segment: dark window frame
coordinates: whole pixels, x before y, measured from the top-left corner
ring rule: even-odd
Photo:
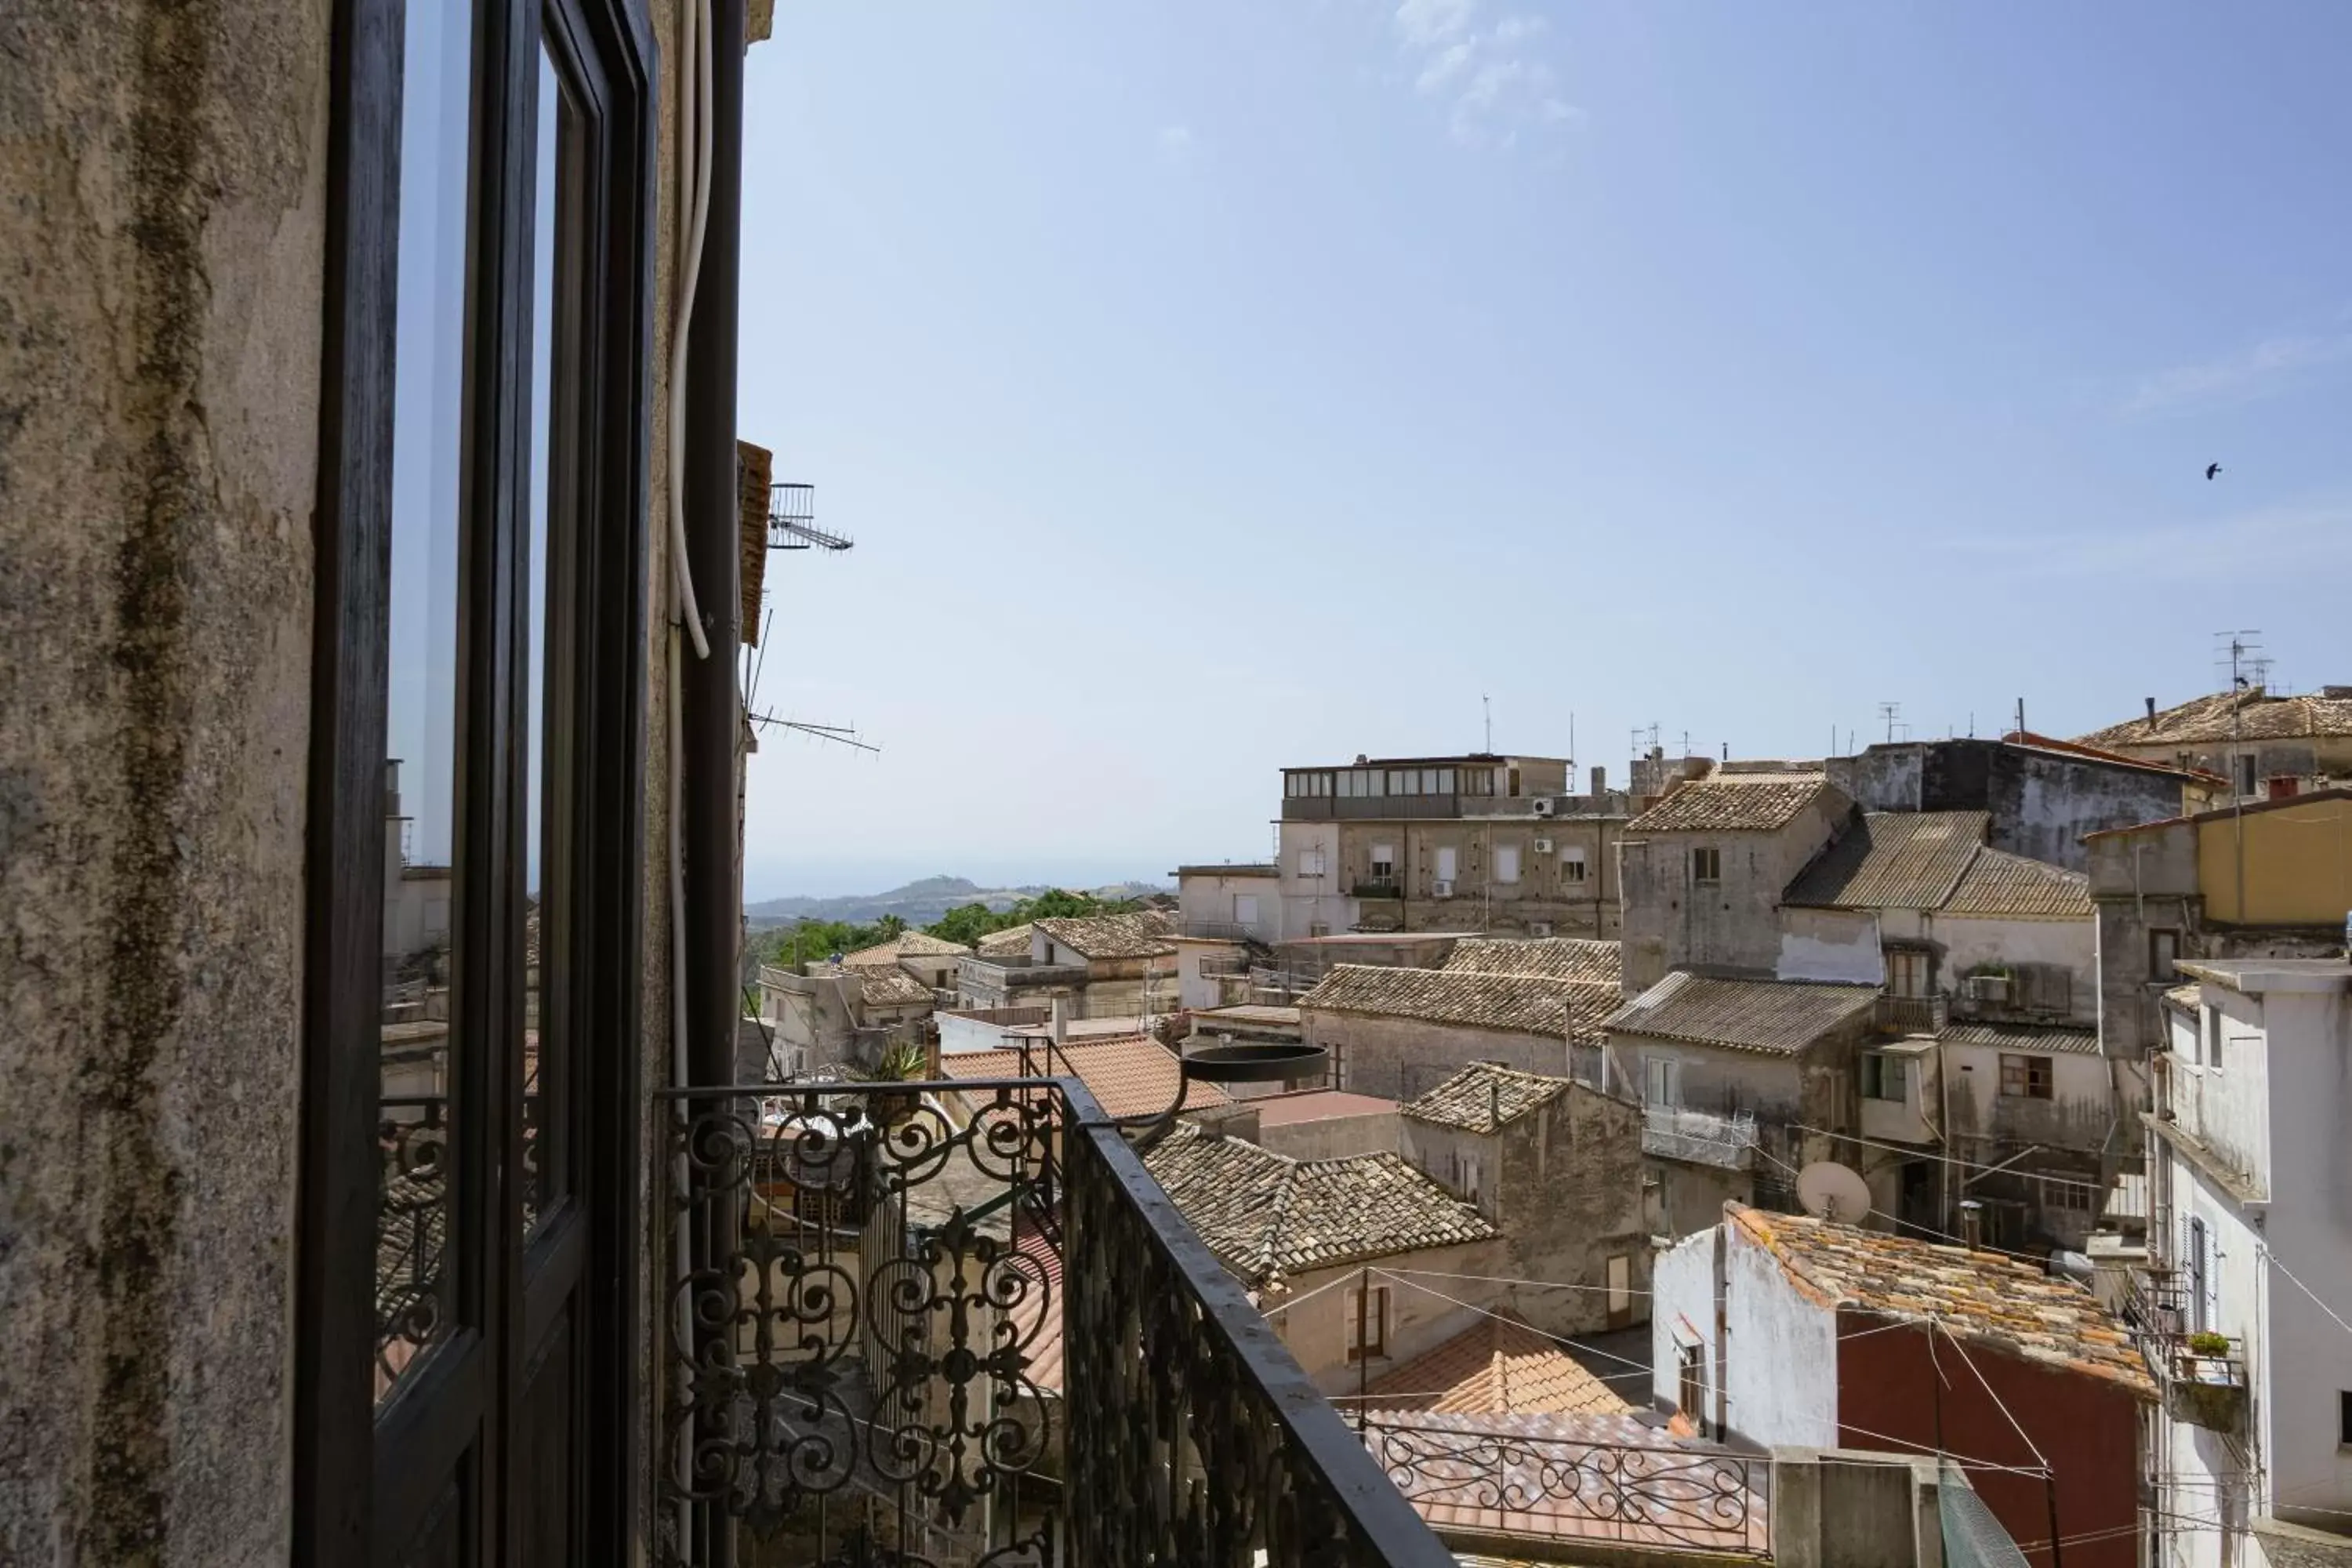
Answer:
[[[1690,851],[1689,867],[1693,885],[1719,885],[1722,879],[1721,849],[1717,846],[1693,846]]]
[[[2047,1054],[2002,1053],[1999,1061],[2000,1080],[1999,1092],[2001,1097],[2049,1100],[2054,1098],[2054,1058]]]
[[[636,1272],[647,606],[646,552],[655,148],[652,28],[640,0],[475,0],[468,209],[458,722],[466,770],[457,797],[458,868],[451,910],[456,1109],[462,1117],[452,1218],[459,1327],[378,1410],[373,1397],[374,1271],[391,507],[404,0],[339,0],[332,18],[307,860],[302,1110],[297,1222],[292,1555],[297,1562],[378,1562],[436,1514],[450,1474],[468,1498],[436,1532],[471,1561],[510,1561],[522,1531],[519,1488],[500,1452],[526,1336],[524,1278],[553,1263],[578,1272],[569,1328],[580,1348],[571,1417],[581,1435],[565,1498],[576,1560],[623,1563],[639,1523]],[[550,731],[549,776],[567,781],[548,826],[577,904],[596,916],[568,934],[576,1089],[560,1136],[577,1149],[576,1225],[542,1225],[527,1257],[520,1245],[520,1171],[522,986],[523,683],[528,678],[530,272],[537,85],[542,20],[550,47],[590,111],[573,169],[593,204],[569,262],[579,288],[577,512],[587,542],[561,654],[551,608],[547,669],[588,695]]]

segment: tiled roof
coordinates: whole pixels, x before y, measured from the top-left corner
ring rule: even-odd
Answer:
[[[1014,1328],[1017,1344],[1029,1360],[1023,1372],[1039,1390],[1059,1394],[1064,1383],[1065,1281],[1062,1251],[1026,1221],[1017,1224],[1013,1246],[1026,1265],[1006,1271],[1007,1277],[1018,1278],[1024,1289],[1006,1312]]]
[[[1155,910],[1130,914],[1046,919],[1034,924],[1057,942],[1088,959],[1111,959],[1171,955],[1175,951],[1167,939],[1173,925],[1168,916]]]
[[[1792,1053],[1875,1006],[1875,986],[1718,979],[1679,972],[1671,973],[1619,1009],[1606,1022],[1612,1030],[1761,1052]]]
[[[1579,1037],[1591,1034],[1620,998],[1619,985],[1530,976],[1342,964],[1334,967],[1298,1002],[1302,1011],[1320,1010],[1411,1018],[1430,1022],[1559,1037],[1565,1027]]]
[[[2259,686],[2238,694],[2227,691],[2204,696],[2157,713],[2153,720],[2139,718],[2079,737],[2079,743],[2103,748],[2225,743],[2236,739],[2257,741],[2352,736],[2352,699],[2319,696],[2273,697]]]
[[[1467,938],[1459,942],[1442,966],[1447,973],[1476,973],[1534,975],[1616,985],[1622,978],[1620,942],[1570,938],[1510,939],[1494,938]]]
[[[986,957],[1019,956],[1031,951],[1033,924],[1024,923],[982,936],[975,950],[979,955]]]
[[[1212,1251],[1253,1286],[1265,1286],[1286,1276],[1382,1257],[1491,1239],[1499,1233],[1475,1210],[1391,1152],[1318,1161],[1297,1161],[1239,1140],[1207,1136],[1181,1124],[1147,1155],[1146,1164]]]
[[[1052,1048],[1050,1068],[1043,1044],[1027,1052],[1031,1069],[1038,1074],[1074,1072],[1111,1117],[1143,1115],[1164,1110],[1176,1096],[1181,1071],[1176,1056],[1156,1040],[1140,1035],[1123,1038],[1074,1042]],[[1010,1079],[1023,1077],[1023,1053],[1014,1048],[950,1053],[940,1058],[941,1075],[955,1079]],[[1230,1098],[1214,1084],[1196,1080],[1187,1087],[1183,1110],[1199,1110],[1229,1105]]]
[[[1793,906],[1820,908],[1935,910],[1948,897],[1986,838],[1990,814],[1979,811],[1923,813],[1870,813],[1819,856],[1790,885],[1782,902]]]
[[[1964,1344],[1982,1344],[2046,1364],[2070,1368],[2121,1384],[2146,1399],[2155,1396],[2144,1363],[2123,1329],[2085,1287],[2004,1255],[1871,1231],[1813,1217],[1742,1209],[1730,1210],[1726,1222],[1772,1253],[1794,1277],[1840,1305],[1906,1321],[1935,1320]]]
[[[1571,1080],[1522,1072],[1487,1063],[1473,1062],[1432,1089],[1403,1105],[1402,1113],[1415,1120],[1481,1132],[1492,1132],[1548,1103],[1570,1089]]]
[[[1956,1023],[1939,1032],[1937,1038],[1949,1044],[1969,1045],[2021,1053],[2097,1054],[2098,1045],[2096,1030],[1989,1023]]]
[[[1979,852],[1939,911],[1947,916],[1977,917],[2021,916],[2089,919],[2094,913],[2086,874],[1989,847]]]
[[[964,955],[971,952],[971,948],[919,931],[904,931],[888,941],[845,955],[842,961],[845,967],[878,967],[895,965],[904,957],[945,957]]]
[[[2201,1003],[2200,984],[2192,983],[2169,987],[2163,994],[2163,1002],[2174,1007],[2193,1015],[2199,1012]]]
[[[1397,1100],[1333,1089],[1312,1089],[1300,1092],[1252,1097],[1248,1104],[1257,1113],[1260,1129],[1320,1121],[1397,1112],[1399,1108]]]
[[[1671,832],[1774,831],[1786,825],[1830,786],[1822,773],[1811,773],[1717,776],[1685,784],[1625,825],[1628,835]]]
[[[902,970],[893,967],[856,970],[864,1004],[870,1006],[889,1006],[932,1003],[935,999],[932,989]]]
[[[1630,1412],[1632,1405],[1554,1342],[1520,1321],[1483,1314],[1471,1328],[1371,1382],[1365,1401],[1379,1409],[1425,1413],[1514,1415]]]

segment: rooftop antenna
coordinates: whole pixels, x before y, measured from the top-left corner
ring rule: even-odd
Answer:
[[[1487,754],[1492,754],[1491,698],[1482,693],[1482,709],[1484,715],[1485,740],[1484,750]]]
[[[2218,643],[2224,639],[2230,673],[2231,731],[2230,761],[2235,867],[2236,920],[2245,919],[2245,859],[2242,818],[2244,798],[2254,783],[2252,767],[2242,763],[2242,697],[2258,682],[2249,671],[2266,668],[2268,661],[2261,657],[2260,630],[2251,628],[2214,634]]]
[[[768,547],[772,550],[803,550],[814,548],[837,552],[854,548],[854,542],[846,536],[818,529],[814,521],[814,484],[778,482],[771,486]]]
[[[755,726],[795,731],[820,741],[840,744],[877,755],[881,749],[878,745],[866,742],[858,738],[855,726],[832,725],[800,721],[768,713],[750,713],[747,720]]]
[[[1907,739],[1911,727],[1899,720],[1899,701],[1880,701],[1876,706],[1879,716],[1885,723],[1886,740],[1889,744],[1895,741],[1896,729],[1901,728]]]

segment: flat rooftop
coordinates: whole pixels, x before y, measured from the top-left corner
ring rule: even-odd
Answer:
[[[1396,1100],[1338,1090],[1318,1089],[1287,1094],[1250,1098],[1245,1103],[1257,1111],[1261,1128],[1294,1124],[1323,1120],[1393,1112],[1399,1108]]]
[[[2246,994],[2338,991],[2352,987],[2352,963],[2343,959],[2278,959],[2203,960],[2179,961],[2178,970],[2197,979]]]

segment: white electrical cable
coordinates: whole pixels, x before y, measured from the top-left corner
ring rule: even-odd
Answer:
[[[682,0],[681,31],[694,36],[682,41],[681,76],[691,83],[682,86],[679,116],[681,145],[689,119],[696,137],[695,157],[689,172],[692,192],[689,226],[685,235],[681,288],[671,347],[669,425],[669,508],[674,582],[684,622],[698,658],[708,658],[709,651],[687,559],[682,471],[684,467],[686,378],[688,345],[709,214],[712,130],[709,108],[713,66],[711,29],[707,17],[699,17],[703,0]]]

